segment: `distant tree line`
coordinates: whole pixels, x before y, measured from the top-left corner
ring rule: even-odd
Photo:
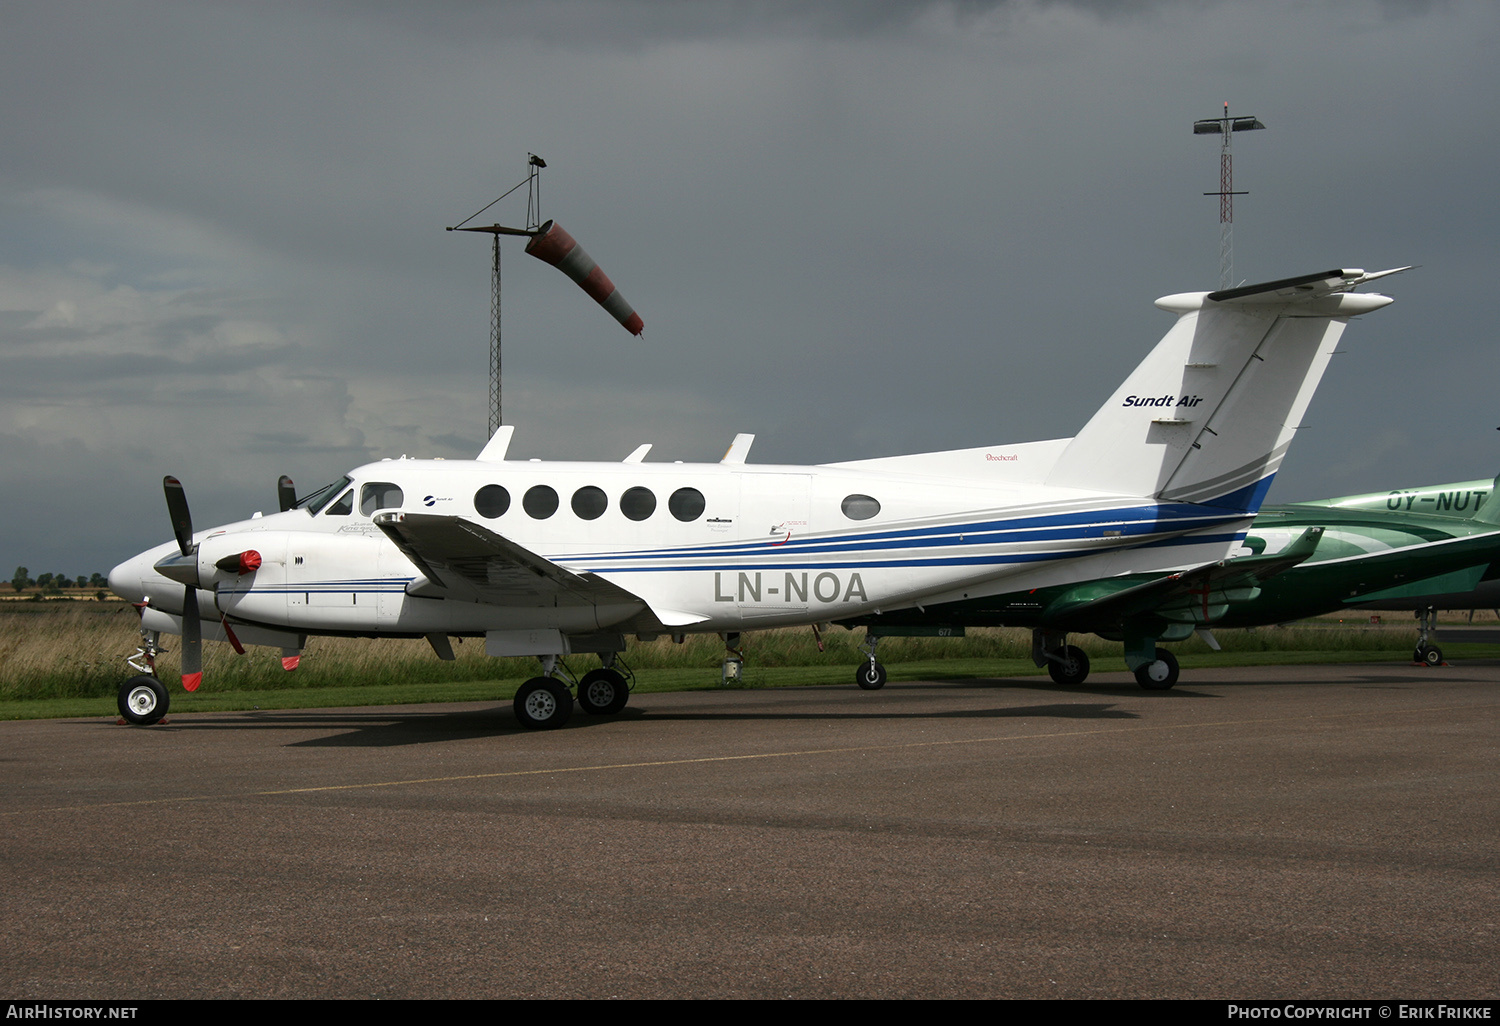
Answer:
[[[15,592],[19,593],[34,587],[44,594],[60,594],[64,589],[85,588],[93,588],[102,589],[108,586],[107,578],[100,573],[80,574],[74,579],[60,573],[42,573],[34,579],[30,577],[28,567],[17,566],[11,583]]]

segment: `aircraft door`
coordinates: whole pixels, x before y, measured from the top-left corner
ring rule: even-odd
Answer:
[[[376,627],[380,630],[395,630],[406,600],[405,585],[417,575],[415,565],[393,545],[382,537],[379,544],[377,560],[378,589]]]
[[[807,573],[787,565],[781,548],[810,530],[811,474],[741,473],[740,478],[740,513],[745,540],[760,539],[765,540],[765,559],[757,560],[742,570],[721,572],[715,596],[730,595],[744,618],[771,617],[804,612],[809,607]]]

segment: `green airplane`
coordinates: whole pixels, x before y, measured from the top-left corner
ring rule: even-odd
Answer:
[[[1067,635],[1089,633],[1124,643],[1126,663],[1144,689],[1168,689],[1176,683],[1180,672],[1175,655],[1158,643],[1185,640],[1196,631],[1215,647],[1210,627],[1249,627],[1289,622],[1350,607],[1415,610],[1500,605],[1500,572],[1487,590],[1476,591],[1500,556],[1500,504],[1485,501],[1500,483],[1500,479],[1369,494],[1262,508],[1247,533],[1240,556],[1170,575],[1132,575],[865,615],[841,622],[844,627],[866,627],[866,661],[859,666],[855,681],[866,690],[883,686],[886,674],[875,658],[880,637],[922,635],[961,636],[965,627],[1030,627],[1033,633],[1032,658],[1060,684],[1082,684],[1091,669],[1086,653],[1067,642]],[[1429,623],[1424,619],[1414,658],[1433,665],[1442,663],[1441,651],[1428,643]]]

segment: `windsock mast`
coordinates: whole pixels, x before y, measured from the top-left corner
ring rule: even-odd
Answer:
[[[502,235],[527,237],[525,252],[561,270],[633,335],[640,336],[643,331],[643,321],[603,271],[569,233],[553,220],[541,221],[540,208],[539,171],[548,165],[539,155],[528,154],[528,177],[463,221],[447,230],[492,234],[492,293],[490,359],[490,410],[489,437],[503,424],[501,412],[501,272],[500,239]],[[514,228],[498,224],[464,227],[468,223],[522,186],[528,186],[527,228]]]

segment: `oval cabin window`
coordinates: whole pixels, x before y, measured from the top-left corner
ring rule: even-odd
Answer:
[[[653,492],[648,488],[637,486],[624,491],[620,499],[620,509],[629,520],[636,521],[643,521],[649,518],[654,512],[657,502]]]
[[[506,512],[510,504],[510,497],[508,492],[503,486],[492,484],[480,488],[474,498],[475,510],[479,515],[488,519],[498,518]]]
[[[846,497],[842,502],[841,507],[845,516],[852,520],[867,520],[877,515],[881,508],[879,501],[869,495],[853,494]]]
[[[675,490],[669,499],[669,509],[673,516],[680,521],[687,522],[693,521],[702,515],[706,507],[706,502],[702,493],[695,488],[686,487]]]
[[[584,486],[575,492],[571,501],[571,507],[573,511],[580,519],[593,520],[601,516],[607,508],[608,500],[603,490],[595,486]]]
[[[534,519],[547,519],[555,513],[559,504],[559,499],[555,490],[549,486],[543,485],[537,485],[527,490],[523,497],[523,507],[526,513]]]

